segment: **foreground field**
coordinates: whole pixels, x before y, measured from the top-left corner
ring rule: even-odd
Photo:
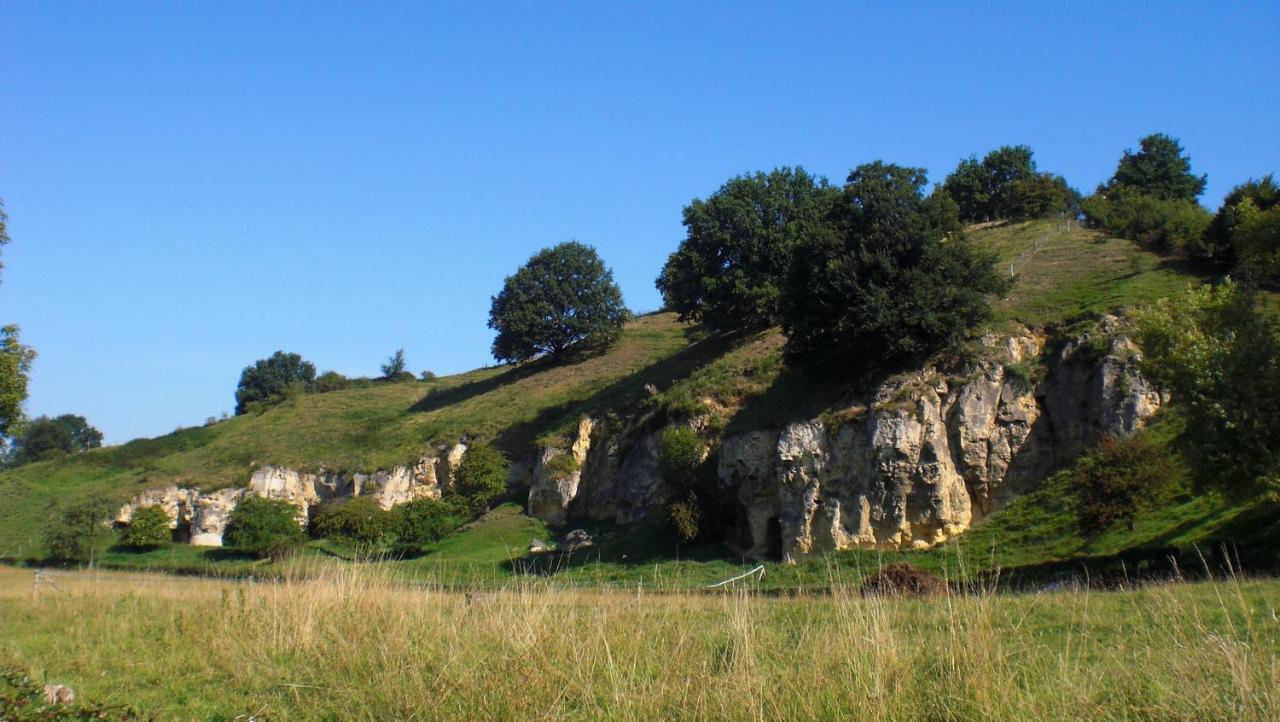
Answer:
[[[860,597],[853,589],[837,589],[831,597],[767,598],[742,593],[661,595],[513,586],[499,593],[460,595],[347,568],[296,581],[259,584],[117,573],[61,573],[39,584],[31,571],[0,568],[0,662],[22,666],[43,681],[66,683],[96,704],[132,704],[163,719],[448,719],[1198,719],[1266,720],[1280,718],[1280,581],[1227,581],[1159,586],[1127,592],[1065,591],[1035,595],[948,596],[914,601]]]

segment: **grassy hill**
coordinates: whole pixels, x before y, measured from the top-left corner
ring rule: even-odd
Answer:
[[[146,488],[173,483],[207,489],[245,483],[253,468],[265,464],[367,471],[403,463],[467,433],[492,439],[512,453],[524,452],[540,439],[564,435],[582,414],[599,414],[607,410],[645,408],[657,413],[706,414],[730,432],[818,414],[848,390],[836,384],[819,384],[787,370],[781,362],[782,335],[776,330],[734,340],[704,338],[668,313],[643,316],[630,323],[617,346],[604,355],[567,363],[492,367],[426,382],[366,382],[345,390],[297,397],[267,411],[52,461],[28,465],[0,475],[0,557],[38,555],[38,529],[56,509],[95,494],[123,500]],[[1169,295],[1201,279],[1181,264],[1089,230],[1048,220],[975,228],[971,237],[1000,254],[1001,265],[1018,278],[1012,293],[995,304],[995,328],[1016,322],[1038,325],[1064,324],[1091,314],[1129,307]],[[1258,500],[1227,500],[1187,493],[1171,506],[1139,519],[1134,529],[1086,541],[1073,530],[1070,487],[1061,473],[946,549],[908,555],[919,564],[942,568],[947,556],[986,559],[979,566],[1049,564],[1081,555],[1110,556],[1129,549],[1207,542],[1243,514],[1270,516]],[[562,575],[597,582],[666,577],[689,583],[726,576],[742,566],[719,549],[684,550],[672,548],[659,519],[622,529],[595,528],[601,541],[590,563],[563,570]],[[490,572],[509,563],[531,536],[548,534],[546,528],[507,505],[444,542],[432,555],[397,563],[422,574]],[[853,552],[772,573],[771,586],[807,585],[832,571],[874,565],[884,554]],[[115,555],[107,561],[193,570],[228,561],[204,549],[170,549],[143,555]],[[1152,431],[1171,437],[1174,419]],[[652,398],[643,389],[650,383],[660,390]]]

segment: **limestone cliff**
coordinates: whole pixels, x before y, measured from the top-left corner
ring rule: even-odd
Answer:
[[[1130,435],[1161,406],[1161,396],[1138,372],[1139,351],[1122,333],[1118,320],[1107,317],[1094,329],[1045,354],[1045,337],[1033,331],[984,338],[978,360],[962,375],[948,375],[930,367],[883,382],[864,403],[774,429],[739,433],[719,440],[717,466],[720,485],[738,500],[741,546],[752,556],[794,559],[806,554],[850,548],[924,548],[952,538],[1042,478],[1054,465],[1068,460],[1105,435]],[[663,505],[669,496],[658,471],[659,430],[614,430],[585,419],[572,443],[575,472],[567,477],[535,472],[531,482],[529,512],[558,524],[575,517],[629,522]],[[540,468],[564,452],[544,451]]]

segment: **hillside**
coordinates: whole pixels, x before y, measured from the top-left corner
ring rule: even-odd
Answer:
[[[427,382],[365,383],[345,390],[299,397],[264,412],[17,469],[0,476],[0,557],[37,556],[40,525],[58,508],[96,494],[124,501],[142,490],[169,484],[208,489],[244,484],[253,469],[263,465],[369,471],[409,462],[429,448],[449,444],[466,435],[490,438],[514,456],[540,445],[560,444],[584,414],[598,417],[615,410],[672,416],[699,416],[729,434],[819,415],[849,391],[849,385],[817,383],[785,369],[781,361],[782,336],[776,330],[737,340],[703,338],[665,312],[636,318],[608,354],[576,362],[487,368]],[[1172,293],[1199,279],[1182,266],[1124,241],[1049,220],[974,229],[971,235],[980,244],[995,250],[1018,280],[1012,292],[995,305],[994,330],[1020,323],[1038,327],[1065,326],[1088,315],[1134,306]],[[1070,492],[1060,474],[962,537],[958,548],[970,557],[988,557],[983,566],[1041,564],[1080,555],[1113,555],[1132,548],[1204,542],[1241,514],[1269,514],[1258,502],[1187,495],[1161,512],[1139,519],[1134,531],[1081,540],[1070,519]],[[733,573],[740,563],[720,549],[676,550],[662,532],[660,519],[626,527],[592,526],[600,540],[593,565],[565,571],[602,581],[633,578],[637,561],[667,565],[651,572],[697,581]],[[401,564],[428,574],[460,563],[491,568],[517,555],[529,537],[546,529],[508,505],[443,543],[434,554]],[[196,568],[216,560],[203,549],[175,549],[143,555],[112,555],[121,564]],[[776,572],[772,585],[801,584],[807,575],[824,575],[819,561]],[[925,566],[940,566],[956,544],[926,552],[906,554]],[[841,552],[839,565],[858,569],[883,553]],[[1167,420],[1152,431],[1169,437],[1176,420]],[[700,561],[674,564],[676,556]]]

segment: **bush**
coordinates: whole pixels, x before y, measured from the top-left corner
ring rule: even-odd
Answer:
[[[311,521],[311,531],[314,536],[362,545],[381,546],[394,542],[399,519],[395,514],[382,508],[376,500],[370,497],[354,497],[329,501],[320,507]]]
[[[706,200],[695,199],[682,211],[686,237],[668,259],[656,283],[666,307],[679,313],[680,319],[697,321],[717,332],[767,328],[778,322],[780,295],[795,248],[807,237],[824,232],[826,217],[839,192],[799,168],[785,168],[732,178]]]
[[[433,371],[429,370],[425,370],[421,372],[420,377],[422,381],[431,381],[436,379],[437,375]]]
[[[1212,219],[1210,214],[1196,202],[1185,200],[1167,200],[1122,189],[1101,192],[1082,201],[1082,210],[1089,224],[1120,237],[1135,241],[1153,249],[1164,252],[1181,252],[1196,245]]]
[[[566,242],[533,255],[515,274],[506,278],[502,290],[492,300],[489,327],[498,332],[491,349],[496,360],[522,362],[543,355],[557,355],[573,347],[587,346],[602,349],[616,341],[630,315],[624,305],[620,290],[594,248],[577,242]]]
[[[485,442],[474,442],[468,446],[459,465],[456,476],[457,491],[465,499],[472,510],[477,513],[487,510],[492,502],[506,493],[509,462],[502,452]]]
[[[41,416],[29,422],[14,441],[13,462],[18,465],[55,458],[64,454],[76,453],[101,447],[102,433],[89,424],[83,416],[65,414],[53,418]]]
[[[1232,189],[1201,237],[1190,245],[1188,250],[1193,257],[1236,272],[1238,278],[1262,285],[1280,286],[1280,187],[1275,182],[1273,176],[1269,175],[1257,181],[1251,180]]]
[[[100,538],[116,509],[116,505],[105,499],[90,499],[60,512],[57,516],[44,530],[43,541],[49,555],[54,559],[64,561],[84,561],[93,562],[100,544]]]
[[[312,390],[317,393],[324,393],[342,390],[350,386],[350,380],[341,373],[334,371],[327,371],[316,378],[312,386]]]
[[[306,540],[297,520],[298,509],[288,501],[249,496],[242,499],[230,513],[224,533],[224,541],[230,548],[262,558],[277,560],[284,558],[294,551]]]
[[[403,348],[396,351],[393,355],[389,357],[386,363],[382,364],[380,368],[383,378],[389,379],[393,379],[405,373],[407,366]]]
[[[169,525],[170,521],[167,513],[160,506],[146,506],[136,510],[130,523],[119,531],[119,544],[127,548],[142,550],[164,546],[172,540],[172,532]]]
[[[797,255],[783,299],[782,325],[787,337],[785,356],[789,363],[826,369],[871,368],[922,356],[960,343],[971,328],[990,317],[989,294],[1006,292],[1010,281],[995,270],[996,255],[975,249],[963,238],[954,202],[941,191],[926,198],[922,193],[926,180],[925,171],[877,162],[857,167],[850,175],[835,217],[838,229],[836,238],[811,240]]]
[[[1085,533],[1096,534],[1122,522],[1132,529],[1135,516],[1139,511],[1155,508],[1177,472],[1176,465],[1166,450],[1141,436],[1122,439],[1104,438],[1095,450],[1078,461],[1073,472],[1073,479],[1079,494],[1077,516],[1080,527]]]
[[[664,480],[675,488],[687,488],[694,481],[698,467],[702,461],[703,442],[692,429],[686,426],[667,426],[660,436],[659,464]]]
[[[396,532],[400,548],[413,551],[420,551],[450,534],[466,520],[467,510],[448,500],[419,498],[398,506],[393,510],[397,517]]]
[[[864,595],[890,596],[927,596],[946,592],[947,586],[945,582],[934,575],[907,563],[895,563],[880,568],[863,582],[861,590]]]
[[[1203,286],[1171,299],[1165,299],[1136,313],[1139,346],[1143,349],[1142,372],[1158,385],[1172,392],[1173,403],[1188,412],[1188,446],[1210,474],[1233,485],[1246,485],[1280,467],[1280,372],[1280,329],[1258,310],[1255,298],[1229,280],[1218,286]]]
[[[675,533],[682,543],[691,543],[704,534],[704,515],[700,499],[694,491],[690,490],[682,497],[667,506],[668,518]]]

